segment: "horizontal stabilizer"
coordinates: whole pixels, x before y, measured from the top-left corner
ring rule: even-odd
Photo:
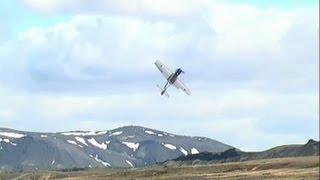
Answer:
[[[165,90],[158,85],[157,86],[159,89],[161,93],[161,95],[165,95],[168,99],[170,97],[166,90]]]

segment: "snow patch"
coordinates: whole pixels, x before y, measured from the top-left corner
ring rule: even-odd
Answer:
[[[77,143],[75,141],[71,140],[67,140],[68,143],[72,144],[77,145]]]
[[[47,135],[41,135],[39,136],[43,138],[48,137]]]
[[[92,155],[88,155],[93,158],[98,162],[99,162],[105,166],[112,166],[110,164],[106,162],[101,159],[99,159],[97,153],[94,158]]]
[[[112,132],[111,136],[113,135],[116,136],[114,135],[118,135],[122,134],[122,131],[118,131],[113,133]]]
[[[75,139],[79,142],[87,146],[88,146],[88,145],[82,137],[77,137],[76,135]]]
[[[88,131],[84,132],[63,132],[60,134],[67,136],[93,136],[102,135],[107,133],[107,131],[93,132],[95,131]]]
[[[97,142],[94,138],[92,138],[87,141],[89,142],[93,145],[101,149],[106,150],[107,148],[107,144],[103,143],[101,143],[101,144]]]
[[[180,147],[180,151],[186,156],[188,155],[188,152],[182,147]]]
[[[55,162],[55,161],[54,159],[51,163],[52,166]]]
[[[122,137],[122,139],[126,139],[133,138],[136,136],[131,135],[129,136]]]
[[[0,142],[4,141],[5,143],[9,143],[11,141],[8,139],[4,139],[0,138]]]
[[[91,135],[95,135],[95,133],[91,131],[92,132],[65,132],[61,133],[62,135],[69,136],[73,135],[74,136],[84,136]]]
[[[148,130],[145,130],[145,133],[152,135],[155,135],[156,133],[152,131]]]
[[[164,136],[162,134],[158,134],[159,138],[160,137]]]
[[[100,131],[95,133],[97,134],[95,135],[100,135],[107,134],[108,131]]]
[[[10,132],[0,132],[0,135],[3,136],[14,138],[21,138],[27,135],[21,134]]]
[[[11,142],[10,143],[11,145],[16,146],[18,144]]]
[[[167,148],[172,150],[176,150],[176,147],[174,145],[170,144],[166,143],[168,144],[162,143],[162,145],[163,145]]]
[[[136,151],[138,149],[139,145],[139,143],[129,142],[121,142],[130,148],[134,150],[132,151]]]
[[[198,154],[199,152],[196,148],[192,148],[191,150],[191,154]]]
[[[132,167],[134,167],[132,163],[128,160],[126,160],[126,163],[130,165]]]

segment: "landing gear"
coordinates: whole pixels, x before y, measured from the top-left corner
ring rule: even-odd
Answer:
[[[167,87],[169,83],[169,82],[168,80],[163,89],[163,91],[161,91],[161,95],[163,95],[166,91]]]
[[[169,95],[166,90],[167,90],[167,89],[170,85],[170,84],[168,81],[162,89],[159,85],[156,86],[160,89],[161,95],[166,95],[164,96],[169,97]]]

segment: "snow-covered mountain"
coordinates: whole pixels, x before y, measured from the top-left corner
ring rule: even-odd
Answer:
[[[77,131],[54,133],[45,133],[25,132],[4,128],[0,128],[0,169],[4,170],[39,169],[54,169],[71,168],[75,167],[79,168],[96,167],[123,167],[127,168],[134,167],[139,167],[149,165],[190,154],[195,154],[201,152],[221,152],[233,147],[211,139],[202,137],[194,137],[182,136],[147,128],[136,126],[127,126],[111,130],[91,132],[87,131]]]

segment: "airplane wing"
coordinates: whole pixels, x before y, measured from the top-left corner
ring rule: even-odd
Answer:
[[[182,90],[183,91],[188,95],[191,95],[191,93],[189,89],[183,84],[181,80],[177,79],[174,83],[173,85],[177,88]]]
[[[173,72],[163,64],[159,61],[157,60],[155,63],[155,64],[161,73],[163,74],[166,79],[168,79],[170,76],[171,74],[172,76]]]

